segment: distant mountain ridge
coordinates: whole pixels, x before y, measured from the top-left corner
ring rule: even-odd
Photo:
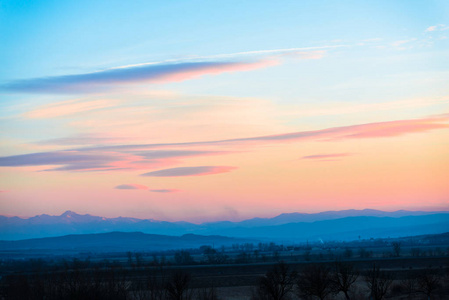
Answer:
[[[138,232],[109,232],[111,233],[88,234],[69,235],[54,237],[28,239],[13,241],[0,241],[0,250],[3,251],[25,251],[33,250],[58,251],[86,251],[111,252],[134,251],[160,251],[197,248],[203,245],[208,245],[217,247],[226,246],[230,246],[235,243],[258,242],[254,240],[233,238],[218,236],[204,236],[191,234],[187,234],[182,236],[172,236],[149,234]]]
[[[449,211],[435,211],[431,212],[421,211],[413,211],[401,210],[389,212],[371,209],[365,209],[361,210],[349,209],[350,210],[334,211],[328,211],[310,214],[308,213],[300,213],[296,212],[292,213],[284,213],[272,218],[255,218],[237,222],[241,226],[249,226],[280,225],[289,223],[308,222],[312,222],[350,217],[358,217],[362,216],[367,217],[395,217],[428,215],[432,214],[449,213]]]
[[[146,234],[139,232],[112,232],[108,233],[70,235],[55,237],[28,239],[13,241],[0,241],[0,254],[10,255],[12,253],[19,257],[27,256],[28,257],[39,257],[51,255],[89,254],[96,253],[112,253],[117,252],[140,251],[148,252],[151,251],[174,251],[184,249],[197,249],[203,246],[209,246],[218,249],[222,246],[229,247],[235,244],[250,243],[254,244],[260,241],[253,239],[246,239],[232,238],[220,236],[207,236],[188,234],[181,236],[168,236],[162,235]],[[391,239],[387,238],[384,240],[392,240],[408,242],[412,240],[420,240],[422,244],[427,242],[446,245],[449,237],[449,232],[439,234],[431,234],[411,236],[402,236]]]
[[[391,217],[381,217],[365,216],[349,217],[311,222],[286,223],[281,225],[240,228],[232,228],[213,231],[214,234],[227,235],[231,235],[235,237],[250,237],[263,239],[267,236],[286,241],[299,240],[299,241],[310,240],[355,240],[360,237],[364,239],[384,237],[397,237],[410,235],[443,233],[449,231],[449,214],[448,213],[438,214],[415,216],[407,216],[395,218]]]
[[[280,239],[292,238],[296,239],[319,238],[331,238],[337,234],[342,238],[354,238],[354,234],[358,235],[365,234],[386,235],[407,234],[407,228],[413,228],[423,234],[449,231],[449,212],[445,211],[439,212],[410,211],[402,210],[391,212],[370,209],[358,210],[328,211],[314,214],[300,213],[285,213],[272,218],[255,218],[237,222],[226,221],[197,224],[186,222],[172,222],[122,217],[114,218],[106,218],[87,214],[81,215],[68,210],[59,216],[52,216],[45,214],[39,215],[26,219],[15,217],[0,216],[0,240],[14,240],[31,238],[50,237],[72,234],[85,234],[104,233],[116,231],[127,232],[141,232],[149,234],[154,234],[178,236],[190,233],[204,235],[214,234],[235,237],[275,238]],[[345,228],[343,224],[351,224]],[[384,226],[390,223],[390,228]]]

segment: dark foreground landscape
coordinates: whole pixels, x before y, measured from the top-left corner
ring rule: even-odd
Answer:
[[[344,242],[310,242],[291,244],[249,241],[220,237],[188,236],[170,238],[204,242],[203,246],[162,251],[120,251],[106,248],[81,251],[75,249],[77,243],[81,245],[87,241],[97,240],[100,244],[105,235],[85,235],[12,242],[2,242],[1,261],[1,299],[448,299],[449,291],[449,233],[440,234],[393,238],[362,239]],[[119,237],[129,236],[123,243],[130,243],[138,237],[143,238],[145,234],[129,233],[112,233]],[[72,240],[73,250],[55,249],[52,239],[63,247],[61,240]]]

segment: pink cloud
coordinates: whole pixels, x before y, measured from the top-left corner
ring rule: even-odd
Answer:
[[[224,166],[197,166],[195,167],[182,167],[166,169],[141,174],[141,176],[164,177],[171,177],[192,176],[200,176],[216,174],[224,173],[229,172],[237,168],[236,167]]]
[[[66,75],[13,81],[0,86],[0,91],[34,93],[81,93],[101,91],[114,88],[119,84],[148,82],[146,83],[174,82],[182,81],[199,77],[206,75],[218,74],[226,72],[232,72],[247,71],[275,65],[279,63],[277,60],[262,60],[258,61],[237,62],[235,61],[228,62],[222,61],[185,62],[175,63],[158,63],[142,64],[125,67],[115,68],[90,73]],[[90,109],[92,105],[102,107],[108,103],[106,103],[69,104],[68,112]],[[42,111],[33,112],[30,117],[41,117],[50,114],[58,113],[57,109],[52,107],[46,108]]]
[[[418,119],[381,122],[329,128],[320,130],[310,131],[306,131],[256,137],[219,141],[231,143],[236,142],[280,142],[284,141],[315,140],[334,140],[341,139],[364,138],[374,138],[391,137],[414,133],[426,132],[432,130],[449,128],[449,125],[441,122],[449,120],[449,116],[443,115],[442,116]]]
[[[326,49],[344,47],[348,45],[334,45],[329,46],[250,51],[244,52],[198,57],[192,59],[145,63],[123,66],[87,73],[24,79],[11,81],[0,85],[0,91],[26,93],[85,93],[101,91],[116,88],[118,84],[144,82],[153,83],[173,81],[182,81],[200,77],[204,75],[210,75],[228,72],[237,72],[246,71],[273,66],[281,62],[277,59],[283,56],[294,56],[300,59],[320,59],[324,54]],[[245,61],[240,58],[249,56],[254,57]]]
[[[162,168],[178,164],[184,159],[191,157],[200,157],[235,153],[240,145],[253,144],[257,145],[277,143],[296,142],[312,140],[317,141],[329,141],[349,139],[374,138],[390,138],[415,133],[422,133],[434,130],[449,128],[449,124],[444,123],[449,120],[449,114],[418,119],[391,121],[328,128],[319,130],[294,132],[272,135],[223,140],[192,142],[156,144],[133,144],[94,146],[62,151],[43,152],[17,155],[0,157],[0,167],[47,166],[57,166],[46,171],[102,171],[125,170],[144,170]],[[231,171],[235,167],[211,166],[201,166],[199,167],[189,167],[166,169],[146,173],[142,176],[157,176],[161,177],[182,176],[194,176],[223,173]],[[237,147],[234,151],[188,150],[186,147],[213,146],[224,145]],[[166,148],[159,150],[155,149]]]
[[[138,184],[122,184],[115,187],[115,189],[133,190],[148,190],[149,188],[147,186]]]
[[[133,170],[151,169],[165,167],[179,163],[183,158],[227,154],[232,153],[227,151],[178,150],[169,149],[163,150],[155,150],[139,151],[127,149],[122,149],[113,150],[100,147],[92,151],[74,150],[58,151],[34,153],[0,157],[0,167],[50,166],[57,166],[44,171],[67,171],[71,172],[104,171]],[[134,147],[140,150],[139,144]]]
[[[449,114],[439,115],[439,116],[416,119],[392,121],[381,122],[362,124],[328,128],[319,130],[294,132],[271,135],[231,139],[192,142],[149,144],[123,145],[91,147],[79,148],[78,151],[110,151],[127,152],[131,151],[149,149],[168,147],[185,147],[224,144],[263,144],[309,140],[333,140],[363,138],[384,138],[416,133],[428,132],[433,130],[449,128],[449,124],[443,123],[449,121]],[[218,153],[214,152],[209,155],[231,153],[227,152]],[[207,152],[200,155],[208,155]],[[192,155],[185,154],[183,157]]]
[[[352,126],[347,129],[353,129],[353,131],[336,138],[370,138],[391,137],[403,135],[413,133],[417,133],[424,132],[437,129],[442,129],[449,128],[449,124],[438,123],[439,120],[437,118],[433,119],[429,118],[427,119],[407,120],[386,122],[374,123]]]
[[[164,82],[178,82],[192,79],[200,77],[206,75],[215,75],[223,73],[232,72],[238,72],[247,71],[278,65],[280,62],[277,60],[272,59],[270,60],[265,60],[253,62],[244,62],[226,63],[214,65],[209,66],[207,65],[201,68],[193,69],[165,75],[160,76],[149,82],[163,83]]]

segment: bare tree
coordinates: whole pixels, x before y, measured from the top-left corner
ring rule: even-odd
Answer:
[[[215,287],[211,287],[209,288],[204,288],[199,290],[197,294],[197,300],[219,300],[219,299],[216,288]]]
[[[143,300],[148,299],[150,295],[148,291],[147,290],[146,282],[142,280],[134,280],[131,284],[129,293],[132,295],[132,299],[135,300]]]
[[[335,268],[332,277],[334,292],[338,294],[340,292],[344,293],[346,300],[350,300],[350,296],[349,296],[351,289],[353,285],[356,281],[359,275],[358,271],[354,267],[351,263],[345,263],[338,261],[335,264]]]
[[[192,292],[189,287],[191,279],[191,277],[188,273],[181,271],[177,271],[173,273],[166,285],[166,290],[168,299],[173,300],[189,300],[193,298]]]
[[[146,277],[142,280],[134,280],[132,285],[130,294],[132,295],[132,300],[161,300],[165,299],[164,291],[163,286],[164,288],[164,282],[163,278],[162,273],[157,273],[159,272],[155,269],[146,268]]]
[[[104,285],[103,291],[105,299],[125,299],[130,287],[130,282],[126,272],[118,266],[118,268],[111,266],[105,275],[106,275]]]
[[[175,256],[174,256],[176,264],[181,265],[189,265],[194,263],[194,261],[189,252],[181,250],[181,251],[175,253]]]
[[[347,258],[351,258],[353,257],[353,253],[352,249],[348,248],[346,248],[344,252],[344,257]]]
[[[414,257],[418,257],[422,255],[421,250],[420,248],[412,248],[411,251],[412,256]]]
[[[164,288],[165,284],[163,273],[163,269],[162,267],[157,270],[158,271],[155,270],[147,275],[147,285],[149,297],[148,295],[147,300],[160,300],[164,299],[164,291],[163,286]]]
[[[423,293],[426,295],[428,300],[430,300],[431,295],[439,288],[441,284],[441,280],[439,275],[434,271],[430,269],[426,269],[426,270],[422,272],[418,278],[418,292]]]
[[[416,276],[415,276],[412,274],[408,274],[407,278],[401,280],[400,285],[405,293],[407,294],[409,299],[412,299],[413,295],[417,292],[418,286],[418,282]]]
[[[142,267],[144,262],[143,257],[143,253],[139,252],[135,252],[134,255],[135,255],[135,259],[137,267]]]
[[[333,290],[333,285],[329,268],[324,265],[320,264],[310,264],[305,267],[299,275],[297,281],[298,295],[300,298],[305,297],[315,296],[322,300],[326,298]]]
[[[128,262],[129,266],[134,266],[132,255],[132,252],[130,251],[127,252]]]
[[[393,252],[395,257],[399,257],[400,255],[401,247],[401,243],[399,242],[393,242],[392,244],[393,248]]]
[[[370,269],[365,277],[365,281],[370,291],[370,300],[380,300],[384,298],[388,291],[391,284],[392,284],[392,280],[386,273],[381,271],[379,267],[375,263],[371,269]]]
[[[287,299],[289,295],[293,289],[297,276],[297,272],[290,269],[288,265],[282,262],[276,264],[272,269],[268,270],[265,276],[259,278],[258,291],[258,299],[267,299],[278,300]]]

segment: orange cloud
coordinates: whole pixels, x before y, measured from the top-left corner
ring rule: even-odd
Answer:
[[[45,105],[40,107],[34,110],[27,112],[22,115],[26,118],[35,119],[44,119],[49,118],[62,117],[79,113],[84,113],[84,112],[112,107],[117,105],[117,101],[109,100],[97,100],[87,101],[76,99]]]

